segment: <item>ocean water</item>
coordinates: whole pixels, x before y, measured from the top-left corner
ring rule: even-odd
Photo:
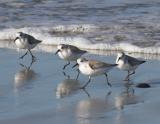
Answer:
[[[40,46],[43,47],[47,46],[56,45],[60,43],[65,43],[75,45],[81,48],[92,50],[120,50],[127,51],[133,53],[145,53],[160,54],[160,12],[160,0],[100,0],[102,1],[97,0],[0,0],[0,31],[0,48],[16,48],[13,44],[13,39],[15,38],[16,32],[22,31],[30,34],[39,39],[43,41]]]
[[[75,79],[77,75],[76,69],[72,69],[73,62],[65,71],[66,75],[62,74],[62,67],[66,63],[51,53],[39,52],[34,53],[39,60],[30,65],[30,56],[26,56],[23,60],[17,60],[20,54],[14,50],[0,49],[1,64],[1,69],[0,73],[1,77],[0,86],[0,124],[50,124],[54,122],[56,124],[77,124],[106,124],[106,122],[110,124],[150,124],[154,122],[154,124],[159,124],[160,120],[159,116],[160,114],[159,107],[160,101],[160,97],[155,97],[159,95],[160,87],[160,80],[159,76],[160,72],[159,65],[160,67],[160,62],[156,60],[149,60],[138,68],[137,69],[135,75],[131,76],[130,84],[133,83],[133,85],[126,84],[128,83],[122,80],[126,77],[126,72],[118,70],[117,68],[112,69],[108,74],[108,78],[113,87],[107,85],[105,76],[101,76],[93,77],[91,83],[86,88],[86,90],[80,90],[78,86],[83,86],[88,81],[88,77],[81,74],[80,75],[78,80]],[[91,57],[104,62],[114,63],[116,58],[115,56],[103,56],[92,54],[86,54],[87,58]],[[147,83],[151,85],[151,88],[137,88],[134,86],[141,83]]]

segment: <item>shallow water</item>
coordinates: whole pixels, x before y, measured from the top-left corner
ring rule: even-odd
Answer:
[[[160,89],[159,75],[160,71],[157,67],[160,67],[160,62],[157,60],[149,60],[138,68],[135,75],[131,79],[130,83],[134,85],[126,85],[123,80],[127,73],[114,68],[111,72],[108,73],[110,82],[112,85],[111,89],[106,83],[105,76],[101,76],[93,78],[91,83],[88,86],[85,91],[77,89],[78,87],[83,85],[88,79],[88,77],[81,75],[77,82],[75,79],[78,73],[69,66],[65,71],[66,75],[63,75],[62,68],[65,63],[52,53],[34,52],[38,59],[29,69],[27,68],[30,64],[30,56],[26,56],[23,61],[17,58],[23,53],[14,50],[0,49],[0,57],[2,58],[0,62],[1,67],[0,76],[1,74],[0,89],[0,123],[7,124],[26,123],[36,124],[51,123],[56,122],[54,123],[82,124],[86,124],[90,123],[94,124],[99,123],[124,124],[133,123],[149,124],[152,122],[158,124],[160,120],[159,117],[159,106],[160,101],[159,97],[156,97]],[[107,62],[114,63],[116,56],[89,54],[89,53],[84,56],[90,58],[92,58]],[[134,87],[139,83],[149,83],[152,88],[142,89]]]
[[[159,0],[133,0],[135,1],[127,0],[101,0],[103,1],[95,0],[53,0],[55,1],[49,0],[0,0],[0,9],[1,13],[0,22],[0,30],[1,28],[0,37],[0,41],[12,41],[15,37],[16,32],[22,31],[30,34],[43,41],[42,44],[53,45],[61,43],[65,43],[72,44],[78,46],[82,48],[90,49],[117,50],[122,50],[131,52],[148,53],[160,54],[159,41],[160,40],[159,33],[160,21],[159,14],[160,4]],[[1,47],[8,47],[2,45]]]

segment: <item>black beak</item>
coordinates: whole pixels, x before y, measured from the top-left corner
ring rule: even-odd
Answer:
[[[71,67],[73,68],[75,67],[78,66],[78,63],[77,63],[73,66]]]
[[[117,62],[121,59],[123,58],[119,57]]]
[[[120,59],[121,58],[118,58],[118,63]]]
[[[16,37],[14,41],[14,42],[18,39],[20,38],[18,37]]]
[[[61,51],[58,49],[55,54],[55,55],[59,52]]]

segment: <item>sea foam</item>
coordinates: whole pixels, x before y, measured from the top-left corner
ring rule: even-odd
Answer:
[[[123,40],[119,42],[113,42],[113,39],[109,38],[105,41],[107,42],[96,41],[87,37],[85,36],[87,35],[79,35],[79,33],[97,33],[102,28],[97,26],[88,24],[84,24],[80,25],[59,25],[51,27],[26,27],[17,29],[13,28],[5,29],[1,30],[0,35],[0,42],[1,40],[0,47],[3,48],[16,48],[15,44],[11,46],[11,42],[15,39],[16,35],[16,32],[24,32],[34,36],[34,37],[43,41],[40,46],[39,49],[40,50],[43,45],[51,46],[63,43],[64,44],[69,44],[74,45],[83,49],[90,50],[104,50],[121,51],[125,51],[133,53],[145,53],[156,54],[160,54],[160,46],[158,45],[155,46],[155,45],[147,47],[143,47],[136,45],[132,44],[132,42],[127,41]],[[118,27],[115,26],[116,30],[120,30],[118,28],[121,30],[121,27]],[[70,34],[68,35],[64,35],[68,33],[69,32]],[[109,34],[106,35],[109,37]],[[112,40],[107,40],[110,39]]]

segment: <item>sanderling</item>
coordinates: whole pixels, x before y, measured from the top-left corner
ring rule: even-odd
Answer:
[[[87,82],[82,88],[84,88],[90,83],[91,79],[91,77],[97,76],[99,75],[103,75],[103,73],[106,77],[107,79],[107,83],[111,88],[111,85],[108,80],[108,77],[107,72],[114,67],[118,65],[116,64],[110,64],[99,61],[93,60],[88,60],[85,58],[80,58],[76,61],[78,62],[72,67],[78,66],[76,65],[79,65],[79,69],[82,74],[89,76],[89,80]]]
[[[71,61],[75,61],[79,58],[85,53],[87,52],[85,51],[80,49],[74,46],[66,44],[59,44],[57,47],[58,49],[55,54],[57,54],[58,52],[59,57],[64,60],[68,61],[68,62],[65,66],[64,64],[63,70],[69,65]]]
[[[139,60],[137,59],[127,55],[124,54],[126,53],[120,52],[117,57],[116,62],[118,65],[117,67],[122,70],[128,71],[128,75],[126,76],[125,80],[129,80],[129,77],[134,74],[135,74],[135,71],[136,69],[139,65],[144,63],[145,62],[147,61]],[[129,72],[132,71],[132,73]]]
[[[29,51],[30,55],[32,56],[32,60],[36,59],[34,58],[36,57],[32,54],[31,49],[33,48],[38,44],[42,42],[42,41],[36,39],[32,36],[28,34],[22,32],[18,32],[16,36],[17,36],[14,41],[17,47],[21,49],[27,49],[27,52],[19,58],[21,59],[25,58],[23,57],[27,55],[28,51]]]

